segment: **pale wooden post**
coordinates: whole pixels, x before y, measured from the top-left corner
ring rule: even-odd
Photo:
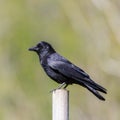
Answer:
[[[52,93],[52,120],[69,120],[69,91],[68,91],[65,89],[56,89],[58,90],[54,90]]]

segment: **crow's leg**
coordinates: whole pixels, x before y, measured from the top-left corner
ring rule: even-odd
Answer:
[[[50,91],[51,92],[55,91],[55,90],[60,89],[63,87],[64,90],[69,85],[64,82],[58,88],[56,88]],[[63,86],[64,86],[64,87]]]

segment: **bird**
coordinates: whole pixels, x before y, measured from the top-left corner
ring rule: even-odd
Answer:
[[[60,84],[62,84],[56,89],[62,89],[60,88],[66,89],[68,85],[76,84],[80,85],[85,88],[86,88],[98,98],[103,101],[105,101],[105,98],[99,93],[101,92],[105,94],[107,94],[107,89],[106,89],[92,80],[90,76],[83,70],[79,67],[77,66],[55,51],[55,50],[52,46],[52,45],[45,41],[38,42],[35,46],[28,49],[29,51],[33,51],[36,52],[39,57],[39,60],[41,65],[48,76],[55,81]]]

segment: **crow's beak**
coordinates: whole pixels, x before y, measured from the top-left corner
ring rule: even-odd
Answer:
[[[30,51],[37,51],[39,49],[37,47],[33,47],[28,49]]]

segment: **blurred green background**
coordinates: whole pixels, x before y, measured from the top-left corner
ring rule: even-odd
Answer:
[[[120,81],[120,1],[118,0],[57,0],[0,0],[0,120],[48,120],[52,119],[52,107],[51,102],[52,95],[48,92],[52,89],[55,88],[59,85],[46,76],[43,70],[39,64],[38,57],[36,54],[28,51],[29,47],[33,46],[40,41],[44,40],[52,44],[58,53],[59,53],[74,63],[82,68],[88,73],[90,74],[94,81],[95,81],[103,86],[108,89],[108,94],[103,96],[106,98],[106,102],[101,102],[93,95],[85,89],[77,85],[69,86],[68,88],[70,91],[70,120],[120,120],[120,87],[119,89]]]

